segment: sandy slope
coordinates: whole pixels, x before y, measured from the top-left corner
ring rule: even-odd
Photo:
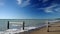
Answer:
[[[44,28],[37,30],[33,31],[30,33],[28,34],[60,34],[60,27],[49,27],[49,31],[51,32],[47,32],[47,27],[44,27]],[[60,23],[55,23],[57,24],[51,25],[52,26],[60,26]]]

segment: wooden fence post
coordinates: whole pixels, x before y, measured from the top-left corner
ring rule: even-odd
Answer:
[[[9,29],[9,20],[7,24],[7,29]]]
[[[25,22],[23,20],[23,31],[25,28],[24,29],[25,26]]]
[[[49,24],[50,24],[48,21],[48,27],[47,32],[49,32],[49,26],[50,28]]]

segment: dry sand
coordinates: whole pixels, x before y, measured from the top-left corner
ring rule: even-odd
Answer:
[[[49,30],[51,32],[47,32],[48,27],[47,29],[47,27],[44,27],[44,28],[37,30],[31,32],[28,34],[60,34],[60,27],[49,27]],[[52,26],[60,26],[60,23],[55,23],[57,24],[51,25]]]

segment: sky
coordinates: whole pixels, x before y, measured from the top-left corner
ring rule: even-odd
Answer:
[[[0,0],[0,19],[47,19],[60,18],[60,0]]]

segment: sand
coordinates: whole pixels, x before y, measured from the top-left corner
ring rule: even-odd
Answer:
[[[49,31],[51,32],[47,32],[48,28],[46,27],[42,28],[38,30],[35,30],[29,33],[30,34],[60,34],[60,23],[55,23],[57,24],[50,25],[54,27],[49,27]]]

